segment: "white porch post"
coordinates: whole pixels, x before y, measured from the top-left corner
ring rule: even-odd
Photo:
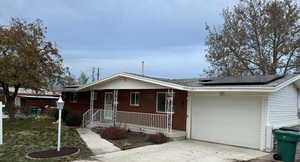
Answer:
[[[116,116],[117,111],[118,99],[118,90],[114,90],[113,95],[113,125],[115,126],[116,125],[116,121],[117,115]]]
[[[90,118],[92,123],[94,121],[93,117],[94,111],[94,91],[92,88],[91,91],[90,96],[91,94],[90,99],[90,106],[91,114],[90,112],[91,117]]]
[[[1,101],[0,103],[0,145],[4,144],[3,143],[3,108],[5,107],[2,103]]]
[[[193,93],[189,92],[187,94],[187,111],[186,126],[186,135],[187,139],[190,139],[191,137],[191,118],[192,120],[191,112],[192,108],[191,110],[192,106],[191,107],[192,103],[192,94]]]
[[[168,131],[171,132],[172,132],[172,128],[173,112],[173,106],[174,94],[173,89],[169,90],[171,89],[168,89],[167,98],[167,113],[168,127]]]

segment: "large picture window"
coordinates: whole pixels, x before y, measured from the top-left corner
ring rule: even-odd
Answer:
[[[138,92],[131,92],[130,95],[130,106],[139,106],[140,104],[140,93]]]
[[[156,102],[156,108],[157,112],[166,113],[168,111],[167,102],[167,94],[169,93],[165,92],[159,92],[157,93]],[[173,108],[172,112],[174,112],[175,103],[173,100]],[[173,93],[173,97],[175,98],[175,93]]]

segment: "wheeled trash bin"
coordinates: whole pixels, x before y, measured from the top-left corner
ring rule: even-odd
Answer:
[[[273,158],[276,160],[281,160],[285,162],[295,162],[295,157],[297,146],[297,144],[300,139],[300,134],[299,129],[293,128],[282,128],[274,130],[273,129],[273,133],[277,142],[277,153],[273,155]]]

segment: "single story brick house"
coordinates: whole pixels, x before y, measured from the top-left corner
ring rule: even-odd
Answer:
[[[63,95],[65,102],[65,107],[83,116],[83,126],[97,123],[104,124],[112,123],[142,131],[146,131],[151,129],[173,135],[177,133],[186,136],[186,138],[230,145],[259,149],[265,151],[271,151],[273,148],[273,142],[272,129],[278,128],[284,126],[291,126],[300,124],[298,113],[299,101],[300,75],[294,74],[283,76],[270,75],[266,76],[230,77],[216,78],[170,79],[152,77],[129,73],[120,73],[85,86],[74,86],[66,87],[63,91]]]

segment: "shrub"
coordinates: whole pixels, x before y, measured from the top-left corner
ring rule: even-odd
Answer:
[[[128,134],[127,130],[115,127],[109,127],[111,128],[106,128],[102,131],[101,136],[103,138],[113,140],[122,139],[127,137],[128,135]]]
[[[160,144],[164,143],[168,141],[168,137],[167,137],[162,133],[157,133],[159,134],[155,134],[149,135],[148,140],[153,143],[156,144]]]
[[[67,115],[68,115],[69,111],[70,110],[64,109],[62,111],[62,120],[64,121],[65,120]],[[57,109],[55,109],[54,116],[55,119],[58,120],[59,112],[59,110]]]
[[[82,118],[80,116],[73,113],[68,113],[67,116],[66,116],[64,121],[67,126],[80,126],[82,121]]]

